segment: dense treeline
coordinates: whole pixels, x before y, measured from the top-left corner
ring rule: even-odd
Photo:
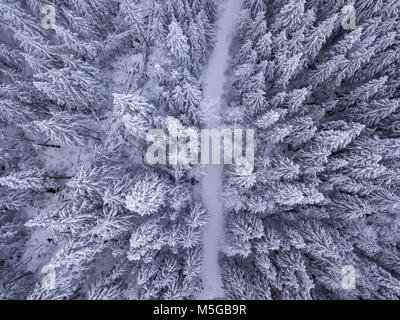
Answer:
[[[227,124],[257,129],[257,144],[256,167],[253,175],[241,176],[227,169],[225,176],[225,187],[227,215],[225,244],[221,262],[225,289],[228,297],[238,299],[391,299],[400,297],[399,213],[400,197],[399,162],[400,158],[399,111],[400,18],[398,1],[353,1],[356,11],[356,29],[343,30],[341,8],[348,4],[344,1],[306,0],[269,1],[265,0],[246,0],[241,15],[234,46],[229,95],[230,105],[226,112]],[[347,265],[356,270],[356,290],[346,290],[342,282]]]
[[[1,117],[0,230],[0,299],[176,299],[193,298],[201,288],[199,273],[202,254],[201,233],[207,216],[191,192],[200,175],[192,167],[150,167],[143,160],[146,131],[151,128],[166,127],[171,120],[181,125],[198,125],[200,120],[198,110],[202,94],[199,77],[213,43],[217,6],[213,0],[98,0],[94,1],[74,0],[57,1],[55,29],[43,29],[41,21],[44,17],[41,9],[49,2],[38,0],[16,1],[0,0],[0,109]],[[41,281],[49,270],[56,275],[56,287],[49,290]]]

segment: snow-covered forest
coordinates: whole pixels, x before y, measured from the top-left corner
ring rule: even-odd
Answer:
[[[400,299],[400,2],[396,0],[14,0],[0,0],[0,300],[12,299],[49,300],[153,300],[224,299],[286,300],[301,299]],[[179,136],[187,127],[197,137],[203,128],[255,130],[255,159],[253,172],[243,169],[248,163],[209,165],[199,161],[179,161],[189,136]],[[148,135],[154,128],[175,134],[176,144],[169,144],[168,155],[157,154],[158,163],[150,163],[146,155],[164,146],[167,138],[163,135]]]
[[[256,153],[256,167],[253,175],[239,176],[227,168],[224,181],[227,213],[225,243],[221,264],[226,296],[237,299],[396,299],[400,297],[400,134],[400,71],[400,26],[398,1],[355,1],[356,26],[354,30],[343,30],[341,9],[348,3],[342,0],[296,0],[274,1],[249,0],[244,3],[236,34],[229,87],[229,104],[225,112],[226,122],[232,126],[257,128]],[[351,265],[356,271],[356,286],[351,291],[342,286],[342,269]]]

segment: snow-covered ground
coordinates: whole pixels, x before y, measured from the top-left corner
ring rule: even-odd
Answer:
[[[221,199],[222,175],[223,165],[208,165],[206,174],[202,182],[202,199],[210,217],[208,225],[203,235],[204,251],[204,259],[202,269],[202,278],[204,289],[200,297],[202,299],[213,299],[223,297],[224,293],[222,287],[221,275],[218,264],[219,246],[223,233],[223,226],[224,222]],[[220,112],[225,80],[225,72],[228,66],[229,60],[229,49],[235,25],[236,19],[242,4],[242,0],[228,0],[223,4],[224,10],[220,19],[216,45],[212,55],[204,77],[205,88],[204,97],[206,102],[216,101],[219,103],[203,103],[204,108],[214,107],[214,110],[204,110],[206,114],[219,114]],[[206,125],[210,128],[220,128],[219,117],[210,117],[210,119]]]

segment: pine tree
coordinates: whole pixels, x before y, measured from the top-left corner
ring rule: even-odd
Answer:
[[[227,124],[243,127],[258,127],[254,178],[255,182],[247,185],[226,170],[224,200],[227,218],[221,266],[225,292],[228,298],[275,299],[382,299],[399,298],[395,285],[398,280],[396,244],[397,240],[398,220],[395,213],[398,208],[398,166],[390,158],[397,159],[398,117],[398,74],[393,68],[399,64],[393,50],[399,45],[393,41],[399,19],[389,2],[382,1],[381,11],[377,11],[377,4],[370,1],[355,4],[357,15],[356,30],[342,31],[338,14],[345,3],[341,1],[288,1],[280,2],[264,1],[266,28],[259,36],[252,23],[261,20],[256,1],[245,1],[233,47],[233,59],[230,73],[229,106],[225,114],[238,113],[233,123],[227,115]],[[342,288],[342,269],[353,265],[357,273],[356,290],[347,291]],[[263,88],[263,103],[251,97],[261,97],[259,88]],[[370,282],[370,272],[374,273],[379,280]],[[253,238],[249,230],[258,230]],[[257,86],[250,80],[258,78]]]
[[[190,49],[186,35],[183,32],[177,21],[174,19],[169,26],[169,32],[167,36],[166,43],[167,47],[169,50],[169,54],[179,63],[185,65],[189,60],[189,51]]]

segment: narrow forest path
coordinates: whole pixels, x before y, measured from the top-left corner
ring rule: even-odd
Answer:
[[[203,235],[204,257],[201,274],[203,285],[203,291],[200,296],[200,299],[211,299],[220,298],[224,296],[222,285],[221,275],[218,264],[218,260],[220,244],[224,230],[224,221],[221,198],[223,165],[208,165],[206,174],[202,181],[202,197],[204,205],[207,210],[210,217],[208,224]],[[204,77],[205,88],[204,93],[204,98],[206,103],[203,104],[205,114],[210,114],[207,126],[209,128],[220,128],[221,124],[219,119],[222,97],[224,92],[225,76],[225,72],[228,67],[229,61],[229,49],[232,38],[236,20],[242,4],[242,0],[227,0],[223,5],[223,11],[219,23],[219,28],[217,34],[217,41]],[[209,110],[210,106],[213,110]]]

